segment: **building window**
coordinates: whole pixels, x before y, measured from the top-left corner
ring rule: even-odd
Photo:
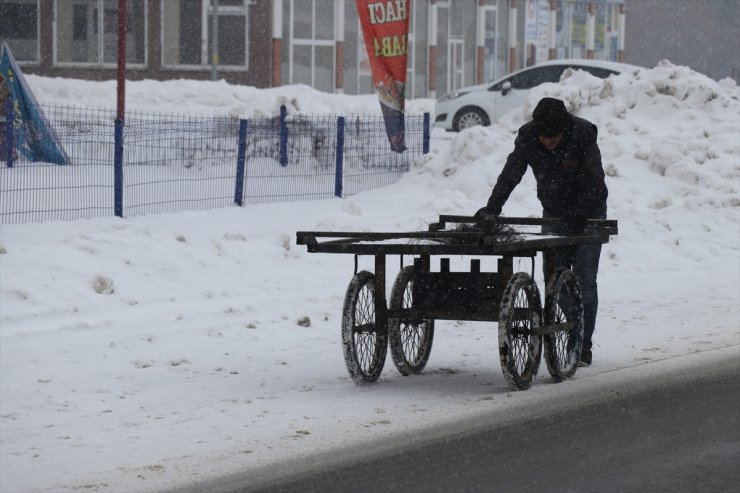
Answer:
[[[610,56],[610,20],[611,6],[607,4],[595,4],[595,29],[594,52],[594,58],[604,60],[615,59]]]
[[[332,93],[334,89],[335,55],[334,26],[335,9],[334,0],[291,0],[283,7],[288,9],[288,15],[284,17],[290,20],[287,24],[289,44],[288,63],[288,78],[290,84],[306,84],[318,90]]]
[[[484,52],[484,80],[487,82],[494,81],[506,73],[506,62],[508,53],[506,40],[502,33],[502,29],[499,29],[499,18],[497,6],[486,6],[483,10],[484,20],[483,24]]]
[[[16,60],[20,62],[39,62],[39,11],[38,0],[3,0],[0,4],[0,39],[8,44]]]
[[[438,7],[438,26],[439,30],[438,44],[439,48],[438,55],[438,66],[440,74],[444,73],[445,77],[440,80],[439,89],[444,93],[453,91],[465,85],[465,72],[467,68],[465,57],[465,31],[463,10],[466,8],[466,4],[451,6],[449,2],[439,2]]]
[[[163,41],[163,65],[167,67],[206,68],[211,66],[211,57],[214,14],[218,23],[217,27],[218,41],[216,53],[219,68],[246,70],[248,66],[248,0],[219,0],[218,5],[214,6],[212,0],[164,0],[162,5]]]
[[[556,43],[558,47],[558,58],[586,58],[586,44],[588,4],[584,2],[575,3],[563,2],[562,7],[557,13],[556,34]]]
[[[605,30],[605,59],[610,60],[617,60],[619,56],[618,54],[619,48],[619,16],[620,4],[608,4],[606,15],[607,16]]]
[[[118,53],[118,0],[55,0],[55,38],[55,64],[63,64],[113,66],[117,63]],[[127,0],[126,42],[126,60],[129,65],[144,65],[146,61],[146,0]]]

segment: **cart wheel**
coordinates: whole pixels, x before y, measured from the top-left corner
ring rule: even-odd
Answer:
[[[551,332],[546,329],[544,337],[544,355],[548,370],[553,377],[558,381],[572,377],[578,367],[584,334],[584,312],[580,287],[577,277],[574,272],[568,269],[559,269],[548,284],[546,289],[545,310],[545,327],[550,330],[552,326],[562,326],[562,330]]]
[[[342,339],[345,362],[352,379],[357,385],[377,380],[383,368],[387,350],[387,331],[385,326],[380,330],[376,330],[375,323],[375,277],[371,272],[361,271],[353,277],[347,289],[343,307],[342,330]]]
[[[434,331],[434,319],[419,319],[391,318],[388,324],[390,352],[395,366],[402,375],[417,374],[423,370],[428,360],[432,346]],[[390,309],[395,310],[408,308],[412,307],[413,298],[414,266],[406,266],[401,270],[396,279],[393,286],[390,299]]]
[[[538,288],[531,276],[522,272],[513,275],[505,288],[501,304],[499,318],[499,348],[502,370],[505,378],[508,383],[520,390],[525,390],[531,386],[539,368],[542,350],[542,337],[539,333],[541,325],[541,302]]]

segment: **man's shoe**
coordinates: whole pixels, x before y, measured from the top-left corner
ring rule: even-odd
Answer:
[[[585,349],[585,347],[582,351],[579,362],[579,367],[588,366],[590,366],[592,361],[592,351],[589,349]]]

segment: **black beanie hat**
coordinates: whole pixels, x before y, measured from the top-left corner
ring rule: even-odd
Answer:
[[[533,112],[533,118],[538,135],[549,137],[557,135],[564,131],[567,127],[569,123],[569,115],[564,102],[558,99],[546,97],[540,100]]]

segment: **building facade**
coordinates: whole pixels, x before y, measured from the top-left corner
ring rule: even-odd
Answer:
[[[305,84],[322,91],[364,95],[374,90],[354,0],[127,0],[126,49],[127,79],[216,79],[264,88],[290,84]],[[624,61],[624,0],[411,0],[408,51],[407,98],[434,97],[464,86],[492,80],[548,58],[589,58]],[[105,80],[116,78],[118,47],[118,0],[0,0],[0,40],[7,43],[25,72],[47,76]],[[377,0],[393,4],[398,0]]]

